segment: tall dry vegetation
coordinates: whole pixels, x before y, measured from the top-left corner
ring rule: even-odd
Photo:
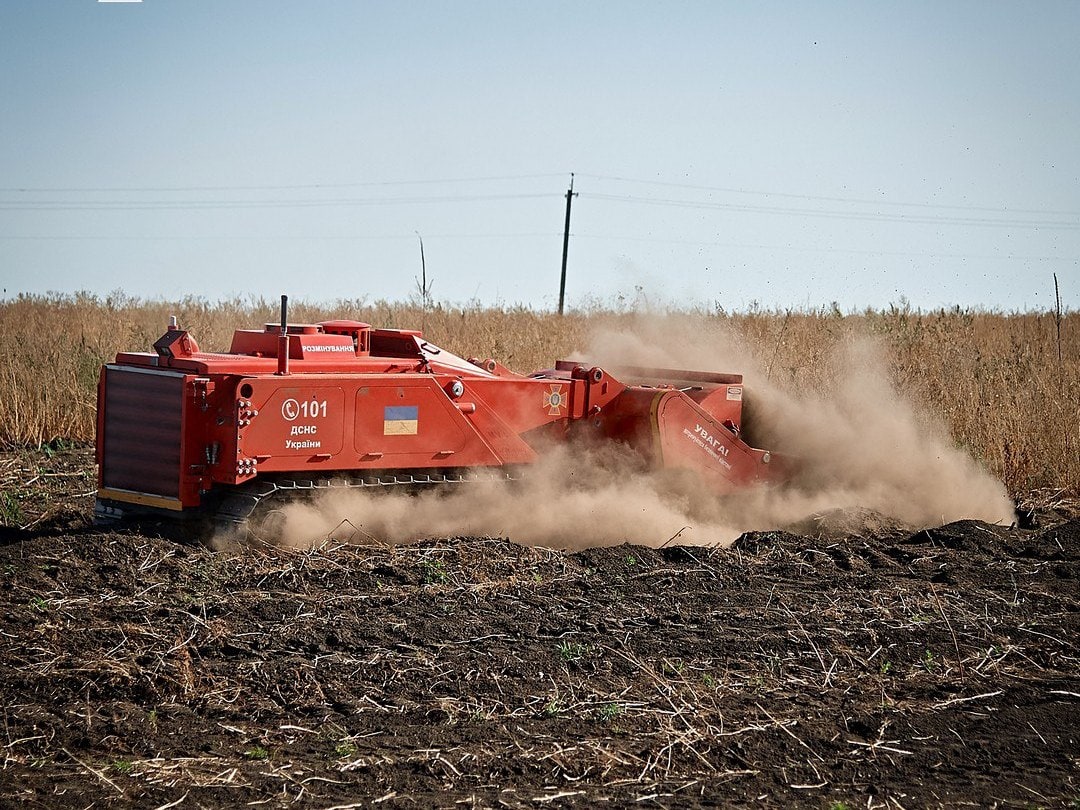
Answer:
[[[836,350],[853,338],[870,338],[878,344],[894,385],[930,418],[944,421],[956,443],[972,453],[1016,495],[1047,487],[1077,491],[1080,481],[1080,313],[1065,313],[1059,327],[1053,313],[999,314],[956,309],[923,313],[902,305],[848,316],[833,310],[785,313],[759,310],[738,314],[698,312],[653,315],[597,308],[560,317],[523,308],[490,308],[352,301],[325,304],[293,303],[289,319],[297,323],[349,317],[385,327],[422,328],[431,341],[464,356],[492,357],[523,373],[550,366],[555,359],[585,347],[595,326],[636,331],[642,317],[688,320],[706,336],[726,331],[754,349],[760,367],[771,381],[798,394],[826,394],[837,379]],[[278,318],[278,301],[232,299],[213,303],[192,296],[177,302],[145,302],[118,294],[102,298],[80,292],[74,295],[24,296],[0,303],[0,444],[37,445],[58,440],[90,441],[93,437],[98,369],[119,351],[148,350],[173,315],[194,334],[204,350],[225,350],[235,328],[251,328]]]

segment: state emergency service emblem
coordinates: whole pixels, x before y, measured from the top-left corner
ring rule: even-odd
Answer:
[[[548,409],[548,414],[554,416],[559,416],[563,413],[562,409],[568,406],[562,386],[552,385],[549,391],[544,392],[544,407]]]

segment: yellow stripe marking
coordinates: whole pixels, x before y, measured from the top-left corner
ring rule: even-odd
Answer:
[[[176,511],[182,511],[183,507],[179,499],[120,489],[102,488],[98,490],[97,497],[101,499],[124,502]]]

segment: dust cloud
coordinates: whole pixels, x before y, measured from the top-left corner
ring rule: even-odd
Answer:
[[[871,527],[923,528],[966,518],[1009,524],[1015,515],[1004,486],[950,440],[945,428],[897,391],[888,379],[886,358],[867,340],[843,342],[825,365],[833,370],[827,386],[812,394],[798,394],[769,381],[765,366],[738,335],[662,317],[644,318],[631,330],[597,329],[588,347],[571,357],[617,371],[620,364],[743,373],[748,393],[743,438],[792,460],[793,476],[785,485],[752,488],[717,497],[691,475],[646,469],[634,451],[609,443],[596,447],[555,445],[513,483],[467,483],[416,494],[329,490],[316,500],[284,507],[281,543],[303,547],[332,538],[395,543],[444,536],[501,536],[525,544],[561,548],[578,548],[627,542],[656,546],[670,544],[727,545],[745,531],[783,528],[854,531]]]
[[[923,413],[894,387],[887,376],[885,361],[874,344],[862,339],[842,346],[835,360],[843,369],[828,395],[796,397],[764,384],[753,414],[761,437],[797,461],[797,471],[790,485],[780,490],[746,494],[744,506],[756,518],[766,517],[783,523],[830,510],[867,510],[911,528],[924,528],[967,518],[1008,525],[1015,520],[1014,506],[1003,484],[951,440],[945,427],[931,414]]]
[[[600,449],[559,446],[544,454],[539,462],[521,471],[521,479],[510,482],[479,482],[454,484],[449,492],[431,490],[415,494],[330,489],[314,502],[287,505],[282,536],[292,545],[326,537],[395,543],[430,537],[481,536],[507,537],[519,543],[557,548],[575,548],[631,542],[660,546],[667,541],[683,543],[729,543],[742,532],[722,521],[720,512],[692,508],[691,499],[671,490],[654,474],[641,468],[639,458],[623,448]]]

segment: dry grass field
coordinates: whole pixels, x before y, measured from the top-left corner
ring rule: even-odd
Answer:
[[[842,347],[856,340],[868,341],[892,385],[928,419],[942,422],[956,445],[969,451],[1017,497],[1038,490],[1076,491],[1080,477],[1080,314],[1066,312],[1060,319],[1053,312],[1009,314],[961,310],[918,312],[905,305],[849,315],[833,310],[793,312],[645,312],[597,307],[560,317],[523,308],[490,308],[435,305],[426,310],[417,305],[355,300],[323,304],[293,303],[289,319],[298,323],[349,317],[385,327],[422,328],[431,341],[464,356],[494,357],[522,374],[550,366],[557,359],[589,348],[599,330],[678,345],[675,355],[696,366],[746,373],[750,387],[765,381],[795,396],[827,396],[843,371]],[[122,350],[148,350],[173,314],[194,334],[204,350],[225,350],[235,328],[255,328],[278,317],[278,301],[234,299],[212,303],[194,296],[175,302],[146,302],[116,294],[103,298],[81,293],[73,295],[24,296],[0,303],[0,445],[14,447],[93,440],[97,370]]]

